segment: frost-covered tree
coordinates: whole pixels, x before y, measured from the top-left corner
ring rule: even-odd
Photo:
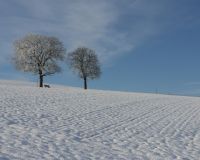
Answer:
[[[84,89],[87,89],[87,79],[95,79],[100,77],[101,73],[100,64],[97,55],[96,55],[94,50],[89,49],[85,47],[79,47],[74,51],[68,54],[68,61],[70,66],[74,71],[74,72],[78,73],[79,77],[84,80]]]
[[[56,37],[52,37],[41,35],[33,34],[29,34],[23,38],[15,41],[14,44],[15,49],[15,53],[13,58],[16,69],[26,72],[31,72],[35,74],[39,75],[40,87],[43,87],[43,78],[46,76],[51,75],[57,72],[58,72],[62,71],[57,62],[63,60],[65,56],[65,49],[62,43]]]

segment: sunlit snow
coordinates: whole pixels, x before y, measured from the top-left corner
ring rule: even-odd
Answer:
[[[38,160],[71,159],[81,159],[85,160],[90,159],[122,159],[132,160],[150,159],[154,160],[173,159],[198,160],[200,156],[200,98],[149,94],[117,92],[91,90],[85,91],[81,89],[69,87],[55,86],[51,88],[38,88],[33,84],[24,83],[7,81],[0,81],[0,160],[11,160],[15,159],[30,160]]]

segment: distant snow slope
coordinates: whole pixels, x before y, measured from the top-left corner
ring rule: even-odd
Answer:
[[[200,159],[200,98],[185,97],[147,94],[100,91],[91,90],[85,91],[81,89],[63,87],[44,89],[34,87],[34,85],[18,85],[14,82],[1,81],[0,86],[0,160],[46,160],[53,160],[80,159],[84,160],[91,159],[123,159],[134,160],[149,159],[154,160],[175,159],[194,160]]]

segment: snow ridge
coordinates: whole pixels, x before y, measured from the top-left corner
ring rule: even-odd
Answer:
[[[46,159],[50,160],[57,159],[123,159],[131,160],[150,159],[156,160],[171,159],[199,159],[200,155],[200,98],[194,97],[185,97],[149,94],[101,91],[91,90],[86,91],[77,88],[63,87],[44,89],[37,88],[33,85],[23,85],[11,85],[5,81],[0,81],[0,160],[18,159],[31,160],[35,159],[42,160]]]

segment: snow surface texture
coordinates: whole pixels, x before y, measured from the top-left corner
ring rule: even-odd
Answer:
[[[18,159],[27,160],[37,159],[38,160],[52,160],[79,159],[83,160],[92,159],[118,159],[139,160],[152,159],[150,160],[178,159],[191,160],[200,159],[200,98],[159,95],[153,94],[129,93],[90,90],[86,91],[75,88],[60,87],[47,89],[43,89],[37,88],[33,85],[17,85],[20,83],[6,84],[3,80],[0,84],[0,160]]]

